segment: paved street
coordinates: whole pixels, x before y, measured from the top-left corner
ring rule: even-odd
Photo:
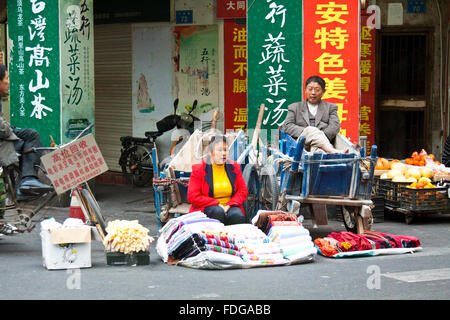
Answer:
[[[373,230],[387,233],[416,236],[421,240],[424,251],[412,254],[344,259],[332,259],[319,256],[312,263],[289,266],[217,271],[201,270],[165,265],[156,253],[154,241],[150,252],[151,262],[149,266],[108,266],[101,242],[92,242],[92,268],[80,270],[78,285],[74,286],[71,280],[75,274],[67,270],[48,271],[42,265],[41,243],[38,226],[30,233],[0,238],[0,290],[2,299],[116,299],[229,300],[263,299],[267,300],[344,299],[407,299],[450,299],[450,215],[433,215],[419,218],[412,224],[407,226],[402,217],[392,216],[386,217],[385,222],[374,225]],[[153,237],[157,236],[155,211],[152,202],[153,198],[149,188],[134,188],[130,186],[97,184],[96,189],[97,198],[107,220],[120,219],[138,219],[140,223],[149,228]],[[333,219],[328,226],[311,229],[311,221],[305,220],[305,226],[310,229],[313,238],[325,236],[334,231],[346,231],[341,223]],[[44,214],[61,222],[68,216],[69,208],[52,208],[45,209]]]

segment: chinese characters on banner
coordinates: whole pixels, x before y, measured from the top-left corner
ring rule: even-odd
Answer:
[[[60,149],[47,154],[41,157],[42,162],[53,185],[57,194],[61,194],[107,171],[108,167],[92,134],[89,134],[81,138]]]
[[[244,129],[247,124],[247,34],[246,25],[236,24],[234,19],[226,19],[224,22],[224,63],[226,67],[224,75],[224,86],[225,94],[224,99],[225,129],[238,130]]]
[[[93,44],[93,0],[8,0],[8,14],[9,22],[8,35],[11,40],[9,68],[11,81],[10,93],[11,97],[11,124],[20,127],[30,127],[36,129],[40,134],[43,145],[47,146],[51,144],[50,135],[57,144],[70,141],[75,130],[69,130],[70,120],[82,120],[88,122],[94,122],[94,67]]]
[[[68,124],[75,119],[87,119],[89,123],[94,121],[94,105],[95,101],[94,92],[94,67],[93,44],[93,0],[65,0],[60,2],[61,58],[62,123],[65,132],[63,141],[68,142],[76,136],[77,132],[73,130],[69,130]]]
[[[367,15],[366,11],[361,13],[361,28],[360,51],[361,58],[360,63],[360,77],[361,95],[360,118],[360,126],[359,130],[361,136],[367,136],[367,142],[366,146],[362,146],[370,153],[371,147],[374,143],[375,135],[375,42],[375,28],[369,28],[366,23],[369,16]]]
[[[304,22],[304,45],[309,49],[304,51],[304,80],[313,75],[320,75],[326,82],[326,91],[321,100],[337,104],[339,117],[341,122],[341,129],[340,133],[348,138],[353,142],[359,142],[359,22],[359,0],[322,0],[318,1],[303,1],[304,17],[308,17]]]
[[[255,128],[260,105],[265,103],[265,109],[262,126],[261,139],[271,141],[272,132],[277,130],[284,122],[289,104],[301,100],[302,94],[301,86],[302,80],[302,2],[297,0],[267,0],[252,2],[248,9],[248,93],[248,129]]]
[[[58,1],[44,0],[8,0],[9,37],[12,43],[10,54],[10,61],[9,65],[11,85],[10,91],[11,97],[11,124],[20,127],[31,127],[39,131],[44,145],[50,145],[49,135],[53,135],[56,143],[60,143],[60,84],[59,69],[59,48]]]
[[[216,3],[216,17],[219,18],[223,18],[227,19],[232,18],[246,18],[246,4],[247,0],[217,0]]]

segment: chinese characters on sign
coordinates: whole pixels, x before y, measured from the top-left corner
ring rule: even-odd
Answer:
[[[289,104],[301,100],[302,62],[301,58],[302,50],[302,2],[290,0],[267,0],[253,3],[248,12],[248,92],[252,92],[248,96],[248,127],[254,129],[258,114],[257,110],[263,102],[266,107],[264,114],[262,128],[267,130],[267,139],[270,139],[272,130],[277,130],[284,122]]]
[[[32,127],[40,132],[44,145],[49,145],[50,139],[51,134],[59,144],[60,102],[60,83],[59,72],[54,72],[59,69],[59,39],[58,16],[58,1],[42,0],[8,0],[8,14],[9,22],[8,35],[12,42],[9,66],[11,82],[11,124],[20,127]]]
[[[30,79],[28,86],[28,91],[33,93],[34,100],[30,102],[34,108],[29,116],[37,119],[41,119],[46,116],[48,112],[53,112],[54,106],[44,106],[45,96],[41,95],[46,93],[43,89],[48,89],[50,84],[48,78],[44,75],[49,73],[50,62],[47,54],[55,48],[46,46],[45,36],[46,22],[45,2],[33,0],[35,1],[31,1],[31,6],[32,16],[27,26],[28,32],[28,40],[30,45],[25,47],[25,52],[30,52],[28,62],[28,67],[32,68],[36,75],[35,79]],[[25,109],[21,104],[20,116],[26,116]],[[22,55],[23,51],[19,51],[19,60],[25,60]],[[23,35],[20,39],[23,40]]]
[[[360,55],[361,57],[360,64],[360,83],[361,95],[360,118],[360,126],[359,131],[361,136],[367,136],[367,143],[365,147],[366,152],[370,152],[371,147],[374,143],[375,135],[375,42],[375,28],[368,27],[366,22],[369,17],[365,11],[361,13]]]
[[[225,104],[224,108],[225,112],[225,129],[238,130],[242,130],[247,124],[247,31],[245,25],[236,24],[234,19],[227,19],[224,23],[224,51],[225,71],[224,77],[225,85]]]
[[[57,194],[61,194],[107,171],[108,168],[92,134],[89,134],[82,138],[73,142],[62,148],[46,155],[42,156],[41,160],[54,187]]]
[[[62,141],[67,142],[74,138],[74,132],[69,127],[69,123],[74,119],[87,119],[89,123],[94,121],[94,103],[93,54],[93,15],[93,0],[65,0],[60,3],[61,64],[62,122],[64,136]]]
[[[174,28],[173,32],[177,46],[176,50],[179,63],[176,67],[175,78],[176,76],[176,95],[179,99],[179,113],[191,110],[194,100],[198,100],[198,104],[193,114],[203,121],[211,121],[212,112],[218,105],[219,94],[218,81],[219,70],[218,69],[218,33],[217,26],[213,25],[205,26],[178,26]]]
[[[87,119],[93,123],[94,117],[93,38],[93,0],[8,0],[8,35],[11,40],[9,66],[11,82],[11,124],[20,127],[30,127],[35,129],[39,132],[44,146],[50,145],[50,135],[57,144],[70,141],[72,137],[63,136],[63,123],[67,124],[70,119]]]
[[[322,98],[325,101],[335,103],[338,107],[338,113],[341,123],[341,129],[340,133],[356,143],[359,139],[359,48],[359,0],[345,1],[341,0],[331,1],[304,1],[304,15],[309,17],[304,23],[304,43],[310,48],[304,52],[304,79],[312,75],[320,75],[326,82],[326,91]]]
[[[246,0],[217,0],[216,15],[217,18],[246,18]]]

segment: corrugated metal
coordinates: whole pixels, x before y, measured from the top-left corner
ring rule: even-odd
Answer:
[[[115,171],[121,171],[118,163],[120,152],[120,136],[132,135],[132,33],[131,24],[106,24],[95,26],[95,38],[94,42],[95,50],[95,92],[96,100],[95,104],[96,132],[96,140],[110,170]]]

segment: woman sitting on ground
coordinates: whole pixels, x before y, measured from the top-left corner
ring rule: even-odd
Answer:
[[[246,184],[244,180],[238,163],[227,158],[229,153],[225,136],[216,136],[212,138],[208,147],[208,155],[201,163],[193,165],[188,187],[187,200],[191,203],[190,212],[201,211],[205,213],[208,217],[219,220],[226,225],[246,223],[244,210],[242,205],[247,198],[248,192]]]

